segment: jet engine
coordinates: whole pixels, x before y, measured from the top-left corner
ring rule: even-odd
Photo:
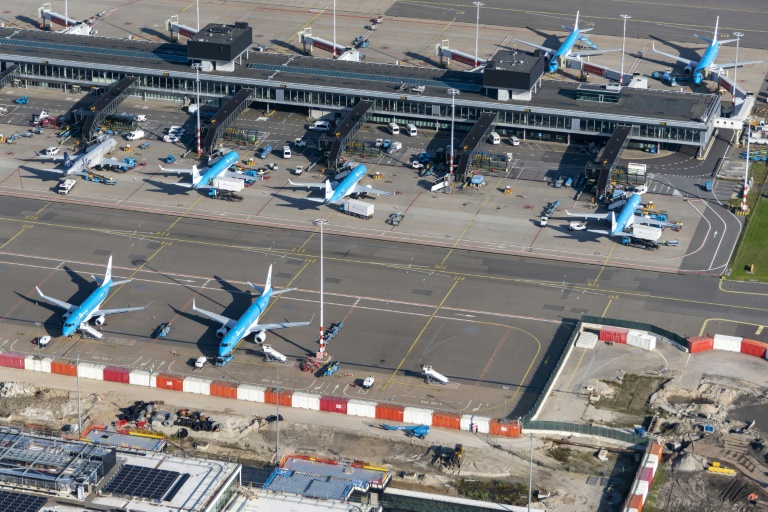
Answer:
[[[689,75],[693,72],[694,68],[690,65],[687,65],[684,69],[684,73],[687,75]]]
[[[261,344],[265,342],[266,338],[266,332],[264,331],[259,331],[255,333],[254,338],[255,342],[259,344]]]
[[[94,323],[98,326],[102,326],[105,322],[105,315],[101,315],[94,320]]]
[[[216,331],[216,334],[219,339],[221,339],[225,337],[228,332],[228,330],[226,327],[222,326],[221,328]]]
[[[71,313],[71,312],[67,311],[69,312],[65,312],[62,317],[62,324],[64,324],[66,323],[68,318],[70,317]]]

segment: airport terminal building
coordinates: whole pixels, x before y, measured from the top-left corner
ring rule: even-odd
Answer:
[[[334,60],[287,54],[251,52],[250,27],[245,23],[205,27],[188,45],[74,35],[0,27],[0,86],[57,88],[67,92],[92,90],[95,95],[109,94],[112,86],[130,77],[121,94],[178,101],[196,96],[196,71],[200,70],[200,103],[220,107],[237,98],[237,103],[226,113],[231,119],[217,118],[219,126],[229,125],[252,101],[262,108],[301,107],[314,117],[324,113],[348,111],[364,100],[371,102],[364,121],[378,123],[409,123],[428,129],[450,129],[452,105],[455,101],[456,131],[467,131],[484,115],[493,114],[492,129],[500,133],[540,141],[583,142],[609,139],[619,125],[629,127],[629,145],[642,150],[665,145],[694,146],[702,156],[715,133],[714,120],[721,112],[720,96],[623,87],[620,91],[605,86],[543,79],[544,58],[503,51],[497,53],[483,72],[469,72]],[[225,45],[215,38],[227,37]]]

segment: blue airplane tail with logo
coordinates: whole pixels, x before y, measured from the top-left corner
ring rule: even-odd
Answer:
[[[193,165],[192,172],[192,183],[194,187],[196,185],[201,181],[202,177],[196,165]]]
[[[325,201],[328,201],[332,196],[334,191],[330,179],[325,182],[326,187],[325,188]]]
[[[73,164],[73,160],[70,157],[67,152],[64,152],[64,165],[66,169],[67,169],[71,168]]]

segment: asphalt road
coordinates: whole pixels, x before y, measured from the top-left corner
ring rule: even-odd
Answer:
[[[330,345],[330,352],[358,377],[372,371],[380,382],[377,392],[386,398],[418,405],[463,410],[470,405],[499,413],[506,396],[510,411],[524,414],[543,385],[569,333],[567,326],[584,314],[646,321],[687,336],[697,335],[709,319],[728,318],[731,323],[764,324],[768,303],[738,289],[721,291],[718,279],[538,260],[528,258],[338,236],[329,231],[325,240],[325,323],[345,321],[343,333]],[[268,264],[274,264],[274,286],[299,288],[275,301],[263,319],[268,322],[309,320],[318,313],[319,241],[316,233],[248,226],[4,197],[0,204],[0,304],[2,319],[0,346],[5,350],[34,350],[18,340],[34,336],[34,322],[44,322],[45,332],[58,337],[60,312],[35,296],[35,285],[56,298],[78,303],[94,288],[89,274],[102,274],[108,255],[114,253],[117,278],[134,277],[132,282],[115,290],[108,300],[108,307],[136,306],[154,300],[146,311],[113,316],[104,327],[111,350],[103,342],[57,339],[52,344],[54,356],[73,357],[75,353],[100,354],[92,360],[113,364],[152,366],[155,371],[184,372],[198,355],[215,353],[217,326],[190,311],[193,297],[200,307],[236,317],[251,303],[246,281],[263,283]],[[240,345],[234,362],[221,369],[208,368],[206,376],[269,384],[275,382],[274,368],[260,363],[257,347],[249,342]],[[267,337],[272,345],[295,361],[316,349],[316,321],[310,326],[283,331]],[[347,394],[350,390],[335,380],[311,381],[294,368],[280,375],[282,386]],[[459,389],[435,395],[416,375],[422,364],[430,364],[450,377]],[[171,320],[175,328],[167,340],[148,339],[158,323]],[[168,362],[167,351],[177,352],[176,361]],[[478,397],[474,387],[489,390]]]
[[[503,0],[486,0],[480,11],[480,24],[511,27],[524,27],[541,32],[541,40],[531,42],[557,48],[559,40],[552,36],[554,32],[563,33],[563,25],[572,27],[576,12],[581,7],[580,26],[584,28],[593,27],[596,34],[621,37],[623,32],[623,21],[619,16],[624,13],[633,17],[627,23],[627,37],[649,39],[664,43],[677,42],[707,44],[694,36],[699,35],[712,38],[716,17],[721,15],[719,31],[721,38],[730,38],[735,30],[745,33],[741,45],[752,48],[768,48],[768,34],[765,30],[766,18],[765,3],[759,0],[747,0],[736,3],[724,4],[715,0],[699,0],[695,5],[683,3],[651,3],[639,1],[616,2],[612,0],[593,0],[587,7],[560,0],[545,0],[534,3],[528,2],[510,2]],[[477,15],[476,7],[470,2],[454,4],[416,0],[403,0],[396,2],[385,15],[422,19],[475,24]],[[690,49],[681,48],[684,57],[693,53]]]

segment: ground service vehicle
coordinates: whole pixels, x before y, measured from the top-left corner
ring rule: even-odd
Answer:
[[[68,194],[71,189],[76,185],[76,180],[72,179],[68,179],[60,183],[56,191],[60,194],[64,195]]]
[[[587,226],[583,223],[574,221],[569,224],[569,229],[574,231],[578,231],[585,230]]]
[[[327,131],[330,127],[330,122],[326,121],[316,121],[311,125],[309,126],[309,130],[316,131]]]
[[[15,102],[15,103],[20,105],[27,104],[29,100],[28,101],[28,96],[23,96],[21,97],[16,99]]]
[[[262,159],[266,159],[267,156],[271,153],[272,149],[271,145],[267,145],[261,152],[260,157]]]
[[[340,206],[340,212],[360,218],[369,219],[373,217],[374,211],[374,205],[357,200],[351,199],[342,202]]]
[[[624,236],[621,241],[622,244],[631,247],[640,248],[646,250],[656,250],[660,247],[658,244],[650,240],[639,239],[639,238]]]

